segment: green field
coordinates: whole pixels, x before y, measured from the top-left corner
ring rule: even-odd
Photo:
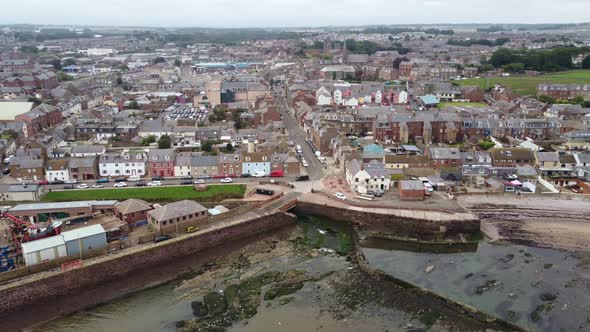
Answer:
[[[206,191],[199,192],[192,186],[170,187],[132,188],[128,188],[85,190],[55,191],[49,193],[42,198],[42,201],[49,202],[79,201],[86,200],[118,200],[120,201],[132,198],[140,199],[151,202],[159,202],[163,203],[177,201],[185,199],[207,202],[212,202],[232,198],[243,198],[246,189],[246,185],[215,185],[209,186]]]
[[[562,84],[583,83],[590,83],[590,70],[578,70],[574,71],[548,74],[533,77],[529,76],[498,77],[461,80],[453,81],[462,86],[478,86],[484,90],[489,87],[492,87],[496,84],[501,84],[512,89],[515,93],[522,95],[536,95],[537,84],[548,83]]]
[[[460,106],[458,107],[465,106],[483,107],[487,106],[485,103],[471,102],[442,102],[438,105],[440,109],[444,109],[445,107],[454,106]]]

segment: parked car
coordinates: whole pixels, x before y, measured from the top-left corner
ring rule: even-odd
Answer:
[[[376,197],[381,197],[383,196],[385,192],[383,190],[379,189],[375,189],[373,195]]]
[[[84,183],[80,184],[75,188],[80,189],[85,189],[89,188],[88,184]]]
[[[118,182],[114,184],[114,187],[127,187],[127,183],[125,182]]]
[[[184,180],[179,183],[182,185],[192,185],[193,183],[193,181],[189,180]]]
[[[344,194],[337,192],[335,195],[335,197],[341,200],[346,200],[347,198]]]
[[[40,186],[44,185],[48,185],[49,183],[49,181],[45,180],[41,180],[43,181],[40,181],[36,184]]]
[[[56,181],[51,181],[50,184],[53,185],[61,185],[65,183],[64,181],[60,180],[54,180]]]
[[[309,175],[300,175],[295,177],[295,181],[308,181],[310,180]]]
[[[97,183],[93,185],[92,184],[92,188],[104,188],[104,185],[102,184]]]
[[[75,179],[70,179],[65,181],[64,182],[64,183],[69,184],[76,184],[79,182]]]
[[[210,176],[208,175],[201,175],[197,176],[197,179],[210,179]]]
[[[203,179],[198,179],[192,182],[195,184],[205,184],[205,180]]]
[[[199,227],[193,226],[189,226],[186,231],[187,233],[191,233],[195,232],[199,230]]]
[[[100,178],[102,179],[98,179],[96,182],[97,184],[102,183],[108,183],[109,181],[109,179],[107,178]]]
[[[131,176],[127,178],[127,181],[130,182],[137,182],[141,181],[141,178],[138,176]]]
[[[230,178],[223,178],[222,180],[221,178],[221,183],[231,183],[234,181]]]
[[[252,175],[248,173],[245,173],[241,175],[241,177],[246,178],[250,178]]]
[[[74,189],[74,186],[72,185],[66,185],[62,188],[65,190],[69,190]]]
[[[424,183],[424,187],[426,191],[430,192],[430,193],[434,191],[434,189],[432,185],[428,183]]]
[[[308,167],[310,165],[304,160],[303,159],[302,164],[304,167]]]
[[[147,186],[147,183],[145,182],[139,182],[134,185],[137,187],[143,187]]]
[[[180,179],[185,180],[192,180],[193,178],[193,176],[191,175],[187,175],[189,176],[184,176]]]
[[[171,239],[172,237],[168,235],[159,235],[161,236],[156,236],[154,240],[155,243],[161,242]]]
[[[125,178],[118,178],[113,181],[117,183],[125,182],[128,180]]]
[[[163,177],[158,176],[154,176],[153,178],[152,176],[152,181],[162,181],[163,179]]]
[[[5,175],[10,174],[10,169],[8,168],[5,169],[1,172]]]
[[[150,182],[146,185],[151,186],[162,186],[162,182],[160,181],[153,181],[151,182]]]

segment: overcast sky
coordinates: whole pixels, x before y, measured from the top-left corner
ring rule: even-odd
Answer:
[[[569,23],[590,21],[590,0],[369,0],[165,0],[0,0],[0,24],[29,23],[63,25],[75,24],[88,25],[229,27],[278,27],[342,25],[444,23]]]

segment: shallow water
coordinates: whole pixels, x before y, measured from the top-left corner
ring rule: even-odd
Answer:
[[[510,244],[493,244],[481,242],[475,252],[437,254],[391,250],[385,245],[382,249],[372,248],[362,248],[362,252],[371,266],[395,277],[429,289],[441,295],[462,303],[470,305],[488,313],[516,323],[523,327],[538,331],[562,331],[589,330],[590,327],[584,325],[590,315],[587,310],[590,303],[590,272],[580,259],[569,252],[552,249],[539,248]],[[543,301],[540,296],[546,293],[554,294],[558,297],[553,301]],[[477,294],[478,287],[488,284],[494,286]]]

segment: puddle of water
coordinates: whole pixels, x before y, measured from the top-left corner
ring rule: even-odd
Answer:
[[[587,306],[590,301],[590,276],[588,270],[580,267],[580,260],[569,253],[557,250],[509,244],[501,245],[481,242],[475,252],[440,254],[391,250],[401,246],[396,243],[389,245],[372,241],[369,248],[362,248],[362,252],[371,266],[395,277],[432,290],[436,293],[462,303],[470,305],[488,313],[516,323],[523,327],[539,331],[570,331],[579,330],[590,316],[587,311]],[[545,301],[541,299],[542,294],[552,294],[558,297],[552,301]],[[481,289],[478,295],[478,286],[490,289]]]

